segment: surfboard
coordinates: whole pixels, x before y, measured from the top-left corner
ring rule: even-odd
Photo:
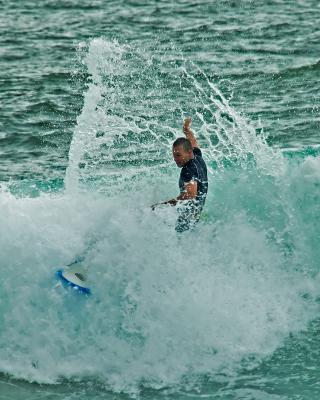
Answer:
[[[56,272],[56,276],[59,281],[67,288],[69,288],[77,292],[88,295],[92,293],[89,287],[87,272],[88,267],[81,263],[77,262],[67,266],[63,267]]]

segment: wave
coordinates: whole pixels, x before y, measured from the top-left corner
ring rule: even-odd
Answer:
[[[318,315],[319,231],[319,156],[315,154],[291,157],[269,147],[263,134],[257,136],[253,125],[233,109],[218,87],[192,63],[186,62],[172,79],[181,89],[181,103],[175,106],[176,113],[168,113],[171,105],[163,101],[161,111],[157,100],[170,96],[170,85],[164,85],[160,78],[159,65],[148,64],[147,55],[117,43],[96,38],[85,47],[84,60],[92,76],[71,145],[65,189],[59,186],[54,194],[43,190],[34,197],[12,195],[9,186],[3,185],[0,192],[0,241],[2,278],[0,284],[0,372],[25,380],[46,383],[89,380],[116,392],[138,393],[141,388],[192,387],[203,377],[235,376],[241,368],[252,369],[277,349],[290,334],[301,331]],[[176,209],[164,207],[153,212],[149,205],[176,193],[178,171],[171,166],[169,150],[173,138],[180,134],[173,120],[188,112],[196,116],[194,123],[211,172],[206,210],[197,229],[178,237],[174,229]],[[54,274],[58,268],[71,262],[85,251],[94,295],[90,298],[80,298],[56,285]],[[151,164],[133,164],[134,156],[148,160]],[[139,81],[132,81],[130,73],[142,71]],[[152,94],[154,102],[145,113],[141,113]],[[128,163],[123,165],[113,164],[120,156]],[[191,89],[193,94],[193,106],[188,108]],[[130,93],[134,103],[123,103]],[[145,76],[146,86],[141,86]]]

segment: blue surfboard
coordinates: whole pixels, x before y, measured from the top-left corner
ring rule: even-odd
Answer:
[[[89,295],[92,293],[89,287],[88,279],[87,274],[87,267],[81,263],[77,262],[69,266],[66,266],[56,271],[56,275],[57,279],[62,283],[64,287],[69,288],[77,292],[82,294]]]

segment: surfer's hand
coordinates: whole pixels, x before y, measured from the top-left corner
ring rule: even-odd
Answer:
[[[191,125],[192,120],[191,117],[189,117],[185,119],[183,125],[183,131],[186,137],[190,142],[193,148],[199,148],[199,146],[195,137],[190,127]]]
[[[164,204],[170,204],[168,205],[175,206],[177,203],[177,199],[172,199],[168,201]]]
[[[189,131],[190,130],[190,126],[192,121],[191,117],[189,117],[185,119],[183,125],[183,132],[185,133]]]
[[[163,205],[168,205],[168,204],[172,206],[175,206],[177,204],[177,200],[176,199],[172,199],[161,203],[157,203],[151,206],[150,206],[152,210],[153,211],[154,211],[156,207]]]

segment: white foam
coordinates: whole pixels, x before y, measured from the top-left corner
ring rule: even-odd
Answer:
[[[96,194],[42,196],[35,199],[17,199],[6,193],[1,193],[1,268],[3,276],[1,283],[1,299],[0,370],[28,380],[40,382],[55,382],[59,377],[78,379],[90,376],[116,390],[135,391],[142,381],[148,386],[159,387],[179,383],[184,377],[202,374],[233,373],[241,364],[242,360],[254,356],[258,359],[272,353],[289,333],[302,328],[313,315],[315,308],[300,296],[301,292],[310,290],[313,281],[285,268],[284,256],[276,245],[268,243],[265,233],[250,224],[246,215],[230,215],[227,221],[201,226],[201,234],[190,233],[181,238],[174,231],[174,208],[165,208],[157,212],[139,206],[150,194],[146,193],[107,199]],[[68,263],[88,246],[89,272],[94,294],[89,301],[74,297],[67,292],[55,289],[54,275],[56,266]]]

